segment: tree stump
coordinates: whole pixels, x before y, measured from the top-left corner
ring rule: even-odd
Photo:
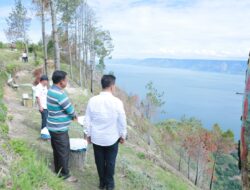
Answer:
[[[31,98],[30,98],[28,94],[23,94],[22,97],[23,106],[30,108],[33,107],[33,102]]]
[[[69,163],[69,167],[74,170],[78,170],[83,171],[84,169],[84,164],[86,156],[87,145],[87,141],[83,139],[79,138],[71,138],[70,141],[70,154]]]

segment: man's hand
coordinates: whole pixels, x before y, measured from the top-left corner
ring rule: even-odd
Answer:
[[[91,141],[91,137],[87,137],[87,141],[89,145],[90,144],[93,143]]]
[[[78,120],[77,116],[74,116],[72,120],[75,122],[79,121]]]
[[[39,110],[42,114],[43,110],[43,107],[39,107]]]
[[[119,140],[120,144],[124,144],[125,143],[125,139],[122,137],[121,136]]]

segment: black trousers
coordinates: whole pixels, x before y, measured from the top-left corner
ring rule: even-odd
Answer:
[[[53,150],[54,161],[55,171],[59,176],[64,178],[65,179],[69,177],[69,170],[68,166],[70,151],[70,147],[68,131],[64,132],[51,132],[50,130],[51,139],[51,143]]]
[[[47,126],[48,111],[47,109],[46,109],[44,109],[43,112],[39,112],[41,113],[42,122],[41,125],[41,129],[42,129]]]
[[[93,145],[95,160],[99,177],[100,183],[102,185],[106,185],[106,187],[113,188],[114,188],[115,184],[114,182],[115,164],[118,151],[118,140],[114,145],[108,146],[101,146],[94,144]]]

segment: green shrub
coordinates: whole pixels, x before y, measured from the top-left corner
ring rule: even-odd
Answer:
[[[141,159],[145,159],[145,154],[141,152],[139,152],[138,154],[137,152],[137,157]]]
[[[7,107],[2,103],[0,101],[0,123],[4,123],[6,120],[7,111]]]
[[[34,65],[37,66],[38,66],[42,63],[38,60],[36,60],[35,62],[34,60]]]
[[[28,147],[27,148],[25,143],[26,142],[24,142],[20,140],[11,140],[10,144],[13,151],[21,156],[27,156],[27,153],[30,153]]]
[[[25,48],[25,44],[21,41],[17,41],[16,43],[16,47],[18,50],[22,50],[22,52]]]
[[[12,189],[23,189],[27,190],[40,189],[48,189],[59,190],[68,189],[65,185],[61,179],[60,179],[50,171],[44,159],[40,158],[39,157],[38,159],[36,154],[24,141],[20,140],[11,140],[10,145],[14,152],[20,156],[20,159],[13,163],[11,170],[11,175],[10,173],[12,184]]]
[[[237,164],[237,157],[232,156],[234,155],[226,154],[222,154],[224,155],[219,155],[217,159],[217,163],[215,173],[217,179],[214,183],[213,185],[213,189],[218,189],[218,190],[222,189],[226,189],[235,190],[241,189],[241,184],[239,179],[233,177],[241,174],[240,173]]]
[[[0,42],[0,49],[3,49],[4,47],[4,43],[2,42]]]
[[[7,108],[2,101],[3,95],[3,86],[5,82],[6,76],[4,72],[0,72],[0,135],[1,135],[5,134],[4,135],[8,134],[9,129],[7,125],[8,124],[5,124],[7,113]]]
[[[7,135],[9,131],[9,128],[7,124],[3,123],[4,124],[0,124],[0,134],[5,135]]]
[[[18,71],[18,70],[20,67],[20,65],[16,63],[10,63],[12,64],[7,64],[6,67],[6,71],[9,73],[13,74]]]

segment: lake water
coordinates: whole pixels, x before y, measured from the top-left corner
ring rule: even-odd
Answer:
[[[141,98],[145,97],[146,91],[145,87],[148,82],[152,81],[157,89],[165,92],[164,101],[166,102],[162,109],[167,113],[159,114],[155,119],[159,121],[172,118],[179,119],[185,115],[187,117],[194,117],[202,121],[204,127],[210,129],[214,123],[218,123],[223,130],[230,129],[235,133],[235,139],[240,139],[240,131],[241,123],[240,119],[242,110],[242,101],[243,97],[240,95],[236,95],[236,92],[244,92],[244,82],[245,78],[243,74],[239,75],[205,72],[179,69],[130,64],[117,64],[107,63],[106,72],[112,71],[116,75],[118,86],[125,90],[127,93],[139,95]]]

